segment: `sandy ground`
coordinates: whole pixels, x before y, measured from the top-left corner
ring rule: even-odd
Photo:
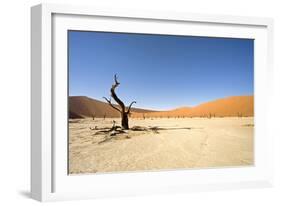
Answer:
[[[155,126],[165,128],[165,130],[160,130],[156,133],[152,131],[129,131],[123,134],[119,134],[113,137],[102,134],[96,135],[97,130],[91,130],[90,128],[112,127],[112,119],[88,119],[70,120],[69,127],[69,170],[70,174],[114,172],[168,169],[201,168],[215,167],[238,166],[252,165],[254,160],[254,154],[253,149],[254,145],[253,134],[254,130],[252,117],[243,118],[231,117],[227,118],[186,118],[178,119],[172,118],[144,119],[130,119],[130,127],[135,126]],[[121,119],[115,119],[118,124]]]

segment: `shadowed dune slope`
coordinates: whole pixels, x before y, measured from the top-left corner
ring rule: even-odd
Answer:
[[[72,96],[70,97],[69,98],[69,118],[77,118],[94,117],[92,116],[99,117],[104,117],[104,115],[107,117],[120,117],[119,112],[112,108],[108,103],[93,99],[89,98],[85,96]],[[151,110],[147,110],[135,108],[132,107],[131,110],[133,112],[138,112],[145,113],[152,112]],[[118,107],[117,105],[114,106]]]
[[[242,116],[254,116],[254,100],[253,96],[232,96],[234,97],[229,97],[216,100],[201,104],[197,106],[193,107],[187,107],[179,108],[174,110],[157,112],[141,114],[139,113],[135,113],[131,116],[136,117],[143,117],[143,115],[146,117],[208,117],[212,116],[213,117]]]

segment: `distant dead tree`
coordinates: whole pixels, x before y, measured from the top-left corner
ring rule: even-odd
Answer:
[[[103,117],[104,121],[106,117],[106,114],[104,114]]]
[[[93,114],[92,117],[93,120],[95,120],[95,114]]]
[[[143,119],[145,119],[145,113],[143,113]]]
[[[238,111],[237,116],[241,118],[242,117],[242,113],[239,113]]]
[[[114,78],[114,83],[111,88],[110,90],[111,94],[111,97],[117,102],[120,107],[120,108],[117,107],[111,103],[111,99],[112,98],[108,99],[105,97],[103,97],[108,103],[110,106],[119,112],[120,112],[121,118],[121,125],[123,129],[129,129],[129,120],[128,116],[130,113],[131,107],[136,101],[131,102],[131,103],[128,108],[129,109],[126,109],[125,104],[121,101],[117,95],[116,96],[115,90],[120,84],[117,80],[117,76],[115,73]]]

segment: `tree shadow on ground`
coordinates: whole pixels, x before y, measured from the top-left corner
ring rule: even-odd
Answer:
[[[97,127],[89,129],[96,131],[93,135],[105,135],[103,140],[99,141],[98,144],[101,144],[109,141],[113,139],[128,139],[132,138],[128,135],[131,135],[137,132],[149,133],[158,134],[161,132],[159,131],[170,130],[186,130],[197,129],[201,129],[201,128],[181,127],[180,128],[176,127],[167,128],[155,126],[151,127],[135,126],[134,126],[129,129],[123,129],[123,128],[119,126],[115,126],[115,124],[111,127],[107,127],[99,128]]]

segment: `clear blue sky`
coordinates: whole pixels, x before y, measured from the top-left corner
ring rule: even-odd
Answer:
[[[254,66],[253,64],[254,40],[246,39],[216,38],[184,36],[152,35],[96,32],[69,31],[69,96],[86,96],[100,100],[103,96],[110,97],[109,91],[113,82],[113,77],[116,72],[121,83],[116,92],[126,105],[135,99],[137,102],[136,107],[162,110],[175,108],[185,106],[193,106],[208,101],[229,96],[242,95],[253,95],[253,78]]]

